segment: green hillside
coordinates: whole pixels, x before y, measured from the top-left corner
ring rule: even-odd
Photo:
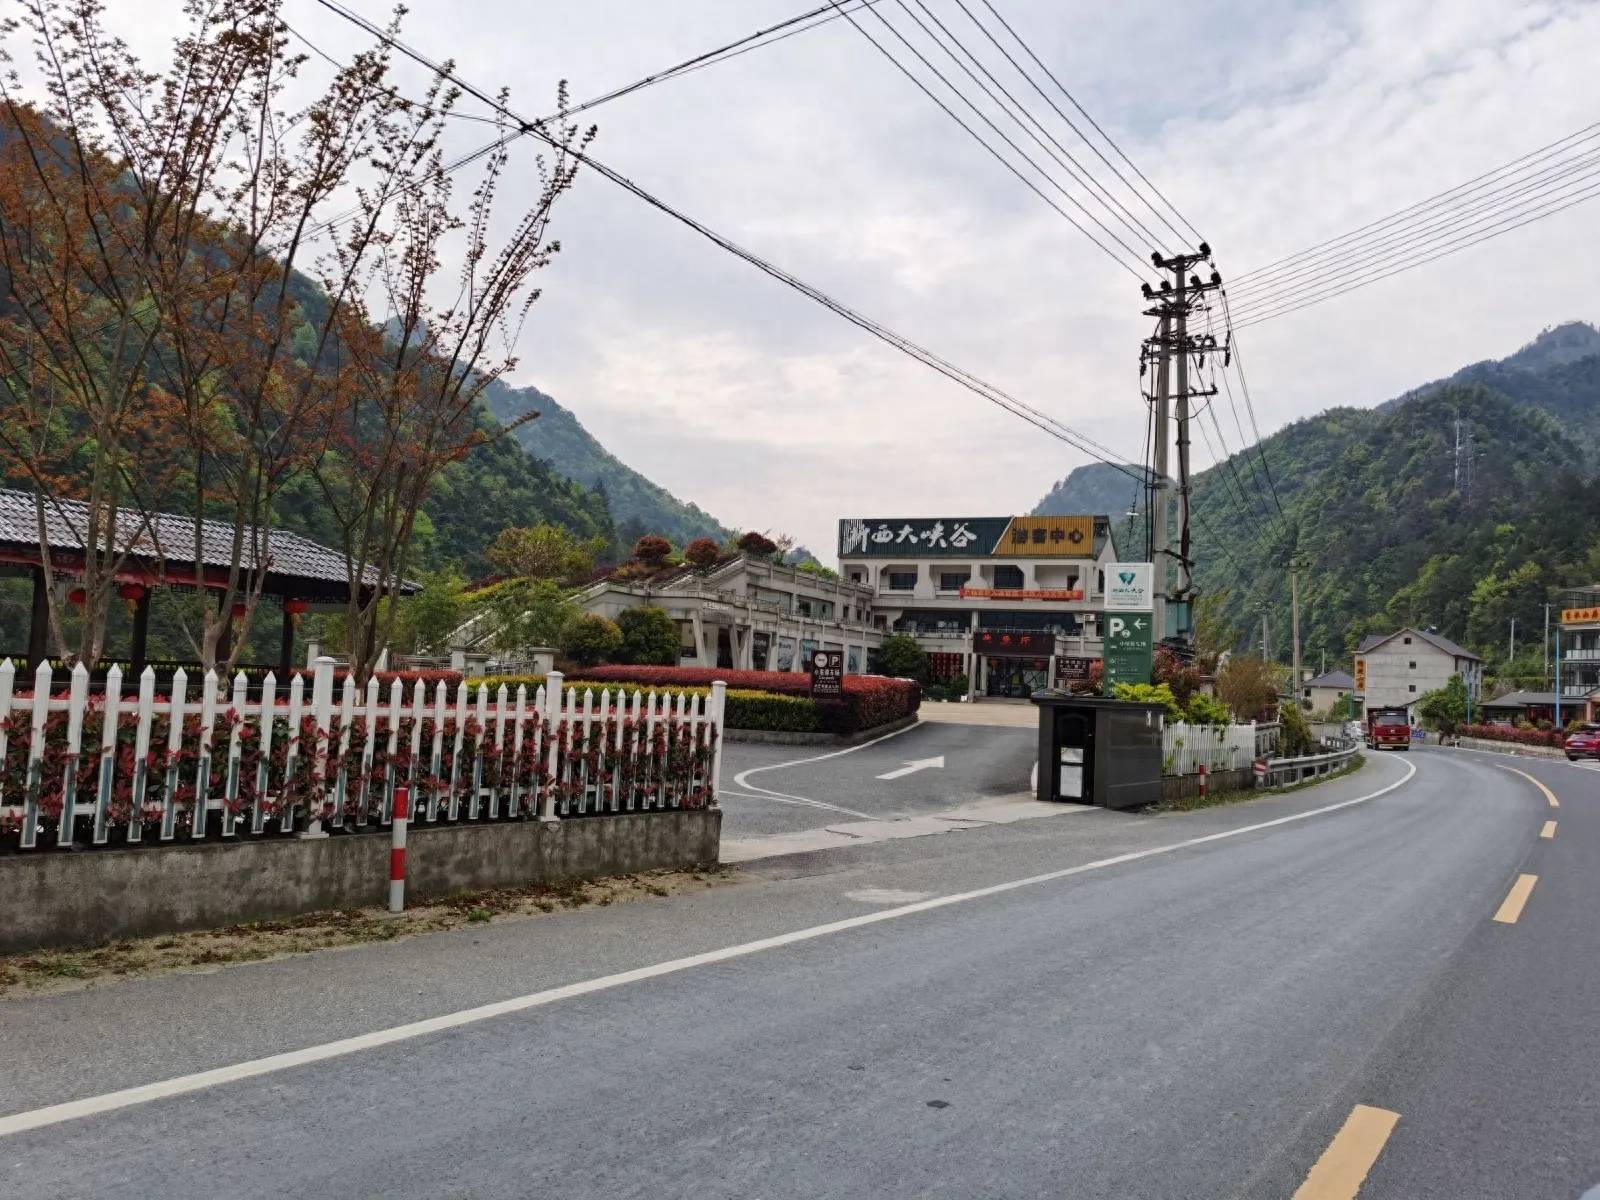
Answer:
[[[1345,659],[1362,634],[1406,623],[1428,625],[1497,661],[1503,659],[1512,616],[1537,657],[1544,604],[1560,587],[1600,580],[1600,489],[1594,485],[1600,424],[1600,353],[1578,353],[1600,337],[1588,326],[1563,326],[1503,362],[1480,363],[1374,410],[1337,408],[1285,427],[1261,444],[1285,509],[1282,519],[1262,505],[1250,471],[1262,469],[1256,449],[1197,477],[1195,493],[1198,580],[1204,593],[1227,593],[1223,612],[1242,637],[1258,629],[1263,612],[1285,646],[1289,615],[1286,565],[1292,555],[1307,565],[1301,576],[1302,634],[1309,661]],[[1469,422],[1475,447],[1470,495],[1455,482],[1454,423]]]
[[[498,380],[485,391],[490,412],[505,421],[532,409],[541,413],[539,419],[517,429],[515,436],[528,453],[567,477],[604,493],[622,544],[630,544],[640,533],[658,533],[681,545],[702,535],[724,542],[732,532],[694,504],[683,501],[617,459],[591,435],[568,409],[535,387],[513,388]]]

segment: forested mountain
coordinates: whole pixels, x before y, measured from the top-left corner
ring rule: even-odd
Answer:
[[[567,408],[534,387],[516,388],[497,380],[484,393],[491,413],[505,421],[531,410],[541,413],[538,419],[518,428],[514,435],[529,454],[553,467],[559,473],[588,487],[604,492],[622,544],[629,544],[642,533],[659,533],[680,545],[704,535],[721,542],[732,532],[694,504],[684,502],[616,458],[593,437]]]
[[[1544,604],[1560,587],[1600,580],[1600,490],[1594,478],[1600,459],[1600,333],[1585,324],[1551,330],[1507,360],[1479,363],[1373,410],[1337,408],[1293,424],[1195,479],[1198,580],[1203,591],[1222,599],[1221,613],[1243,637],[1266,613],[1281,647],[1288,629],[1287,563],[1295,556],[1307,565],[1301,575],[1302,632],[1309,659],[1344,660],[1362,634],[1406,623],[1428,625],[1498,661],[1505,658],[1510,619],[1515,616],[1532,659],[1513,670],[1536,674]],[[1455,423],[1471,432],[1470,491],[1464,461],[1458,478]],[[1263,498],[1269,469],[1283,508],[1282,516]]]
[[[1143,475],[1143,468],[1138,464],[1123,464],[1123,469],[1106,463],[1095,462],[1075,468],[1055,484],[1033,510],[1034,515],[1061,515],[1104,514],[1120,519],[1136,502],[1142,511],[1144,497],[1137,479]],[[1135,478],[1129,479],[1129,471]]]

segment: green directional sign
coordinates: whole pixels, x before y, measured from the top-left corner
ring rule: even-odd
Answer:
[[[1151,683],[1153,649],[1152,620],[1150,612],[1132,611],[1128,612],[1108,612],[1105,616],[1103,691],[1106,696],[1113,696],[1116,684],[1123,683]]]

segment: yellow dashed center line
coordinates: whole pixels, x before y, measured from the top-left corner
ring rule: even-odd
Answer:
[[[1400,1117],[1398,1113],[1364,1105],[1357,1105],[1294,1196],[1292,1200],[1354,1200],[1363,1182],[1378,1158]]]
[[[1512,886],[1507,896],[1493,918],[1494,921],[1507,924],[1513,924],[1517,922],[1537,880],[1537,876],[1529,874],[1521,874]]]
[[[1555,835],[1557,826],[1557,822],[1553,820],[1545,821],[1539,836],[1544,839],[1553,839]]]
[[[1547,800],[1549,807],[1554,808],[1560,807],[1559,799],[1545,784],[1531,775],[1518,769],[1497,763],[1501,768],[1518,775],[1532,783],[1537,787]]]

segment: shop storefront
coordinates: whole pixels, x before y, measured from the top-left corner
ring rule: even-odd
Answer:
[[[1054,635],[1042,632],[988,629],[978,631],[975,636],[975,648],[983,665],[982,694],[994,697],[1025,699],[1050,685],[1049,659],[1054,652]]]

